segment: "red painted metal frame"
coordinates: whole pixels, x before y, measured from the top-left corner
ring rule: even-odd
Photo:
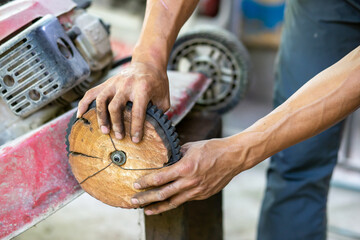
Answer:
[[[78,196],[83,192],[72,174],[68,163],[68,159],[65,147],[65,137],[67,125],[71,116],[76,110],[71,111],[59,117],[51,122],[32,132],[7,144],[0,147],[0,239],[13,237],[24,231],[47,217]],[[210,81],[202,75],[198,74],[186,74],[169,72],[171,100],[171,108],[167,115],[177,123],[190,109],[199,95],[205,90]]]
[[[72,175],[68,165],[65,146],[65,130],[71,116],[74,111],[66,114],[37,130],[0,148],[0,159],[1,164],[0,171],[0,238],[13,237],[37,223],[68,202],[81,193],[82,190]]]
[[[59,16],[70,11],[76,7],[76,5],[73,1],[69,0],[60,0],[62,1],[54,0],[17,0],[4,5],[0,7],[0,41],[2,40],[19,29],[37,18],[42,17],[48,14],[51,14],[55,16]]]

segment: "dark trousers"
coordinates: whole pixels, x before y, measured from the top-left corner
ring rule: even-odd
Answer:
[[[337,155],[340,143],[341,132],[343,123],[339,124],[314,137],[280,152],[272,157],[267,174],[267,185],[263,201],[258,229],[258,240],[321,240],[326,239],[326,206],[330,179],[337,160]],[[299,88],[318,73],[336,62],[360,44],[360,0],[287,0],[286,5],[285,20],[281,46],[278,54],[276,72],[276,80],[274,92],[274,103],[275,107],[281,104]]]

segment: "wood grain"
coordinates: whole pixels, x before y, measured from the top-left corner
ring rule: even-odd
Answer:
[[[109,136],[102,134],[98,125],[95,109],[91,109],[83,115],[83,119],[79,119],[73,126],[69,136],[70,152],[69,159],[73,174],[84,190],[97,199],[111,206],[126,208],[131,208],[133,207],[130,201],[131,197],[138,191],[133,188],[133,184],[135,180],[144,175],[157,170],[124,170],[127,169],[140,169],[157,168],[161,167],[168,162],[168,151],[161,137],[161,129],[156,129],[148,118],[145,122],[144,127],[144,138],[140,143],[136,144],[132,142],[129,134],[131,113],[129,109],[124,112],[124,122],[126,133],[125,139],[119,140],[116,139],[112,130]],[[126,163],[120,167],[112,162],[110,156],[115,150],[114,146],[119,150],[125,152],[127,157]]]

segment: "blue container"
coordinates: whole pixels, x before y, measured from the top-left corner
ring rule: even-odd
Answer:
[[[241,5],[244,18],[245,25],[248,30],[258,31],[259,29],[265,30],[275,30],[278,26],[282,24],[284,17],[285,2],[273,3],[275,2],[267,2],[264,0],[260,1],[250,0],[243,0]],[[256,28],[254,29],[248,29],[249,28]]]

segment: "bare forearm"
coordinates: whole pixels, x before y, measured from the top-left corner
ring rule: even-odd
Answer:
[[[232,143],[233,147],[249,144],[249,148],[244,148],[241,153],[246,160],[238,170],[241,171],[253,166],[275,153],[313,136],[328,128],[338,122],[357,109],[360,105],[360,46],[337,63],[317,75],[301,88],[285,102],[269,114],[255,123],[243,132],[228,139]]]
[[[134,184],[135,188],[144,190],[152,188],[150,191],[146,191],[136,194],[132,200],[134,207],[145,206],[145,214],[157,214],[174,208],[187,201],[205,199],[220,191],[237,174],[252,167],[277,152],[317,134],[341,120],[360,106],[360,46],[336,64],[317,75],[300,89],[284,103],[266,116],[241,133],[227,138],[195,142],[186,144],[182,147],[183,157],[178,163],[154,172],[141,178]]]
[[[178,0],[174,1],[170,0],[148,0],[146,10],[144,21],[140,37],[136,45],[133,56],[133,61],[149,63],[153,64],[160,69],[166,69],[169,55],[178,33],[183,25],[193,12],[199,0]]]

